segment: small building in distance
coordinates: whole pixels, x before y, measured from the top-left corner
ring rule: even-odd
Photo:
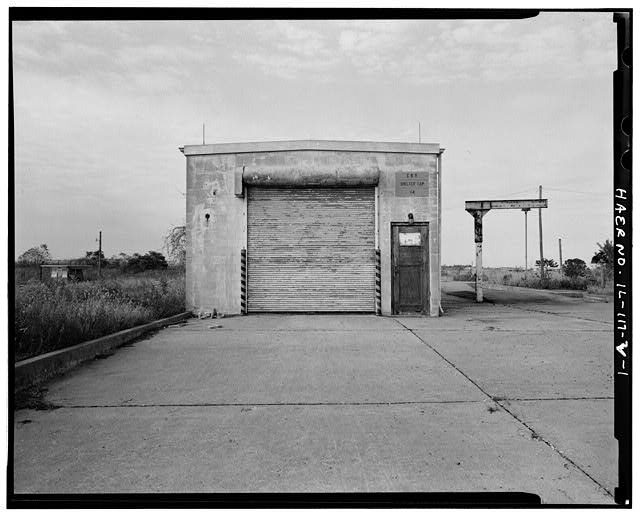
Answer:
[[[232,314],[270,312],[358,312],[384,314],[420,313],[433,316],[440,315],[440,270],[441,158],[444,150],[438,144],[306,140],[292,141],[196,145],[186,145],[180,149],[186,157],[187,194],[186,205],[186,296],[188,310]]]
[[[94,265],[70,264],[40,264],[40,279],[43,281],[59,280],[80,281],[85,279],[84,271],[88,269],[93,269]]]

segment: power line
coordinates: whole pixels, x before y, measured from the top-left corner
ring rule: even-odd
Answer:
[[[529,190],[531,189],[527,189],[527,190],[520,191],[513,193],[508,194],[504,197],[514,196],[513,195],[519,194],[523,194],[531,191]]]
[[[558,188],[546,187],[544,187],[548,190],[562,192],[573,193],[587,195],[600,195],[603,193],[587,192],[574,190]]]
[[[502,197],[506,198],[514,195],[521,194],[525,193],[530,192],[537,189],[534,187],[532,188],[510,193],[508,194],[503,195]]]
[[[572,193],[586,195],[600,195],[604,192],[588,192],[569,189],[553,187],[545,187],[546,190],[561,192]],[[538,190],[534,187],[532,188],[518,191],[503,195],[504,199],[514,195],[526,193]]]

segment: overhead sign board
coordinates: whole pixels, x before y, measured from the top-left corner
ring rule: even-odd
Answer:
[[[396,188],[395,193],[396,197],[428,197],[428,172],[396,172]]]
[[[503,209],[520,209],[543,208],[548,208],[548,199],[521,199],[519,200],[494,200],[472,201],[465,201],[465,210],[480,210]]]

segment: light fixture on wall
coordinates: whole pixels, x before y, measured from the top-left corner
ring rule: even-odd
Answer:
[[[413,224],[414,222],[414,218],[413,213],[409,213],[408,216],[408,220],[409,224]]]
[[[205,213],[205,224],[208,225],[210,217],[210,214],[209,213]]]

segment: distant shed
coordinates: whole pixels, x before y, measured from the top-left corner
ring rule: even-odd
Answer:
[[[51,280],[58,280],[81,281],[85,279],[84,271],[93,268],[93,265],[65,264],[42,264],[40,267],[40,279],[44,281]]]

